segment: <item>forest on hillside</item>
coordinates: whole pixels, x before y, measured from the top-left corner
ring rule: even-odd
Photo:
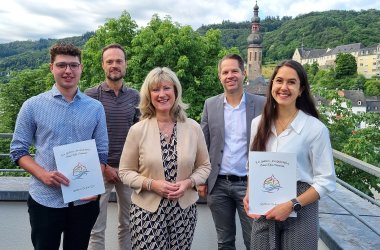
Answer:
[[[296,18],[286,17],[267,17],[261,21],[261,31],[263,35],[263,59],[265,63],[291,58],[296,48],[301,46],[302,42],[306,48],[332,48],[339,45],[355,43],[361,43],[365,46],[369,46],[375,44],[380,43],[380,10],[370,9],[358,11],[334,10],[319,12],[313,12],[295,17]],[[222,44],[227,47],[234,46],[238,47],[242,54],[246,56],[247,38],[250,33],[250,22],[245,22],[237,24],[227,21],[220,24],[203,26],[197,31],[204,33],[210,29],[220,29],[222,33]]]
[[[358,11],[334,10],[319,12],[313,12],[298,16],[294,18],[288,16],[280,17],[269,16],[261,20],[261,31],[264,37],[263,44],[263,57],[264,63],[268,63],[292,57],[295,49],[303,43],[306,48],[320,48],[335,47],[342,44],[361,43],[365,46],[369,46],[380,42],[380,10],[370,9]],[[4,44],[0,44],[0,82],[7,81],[3,76],[12,70],[20,70],[28,68],[33,69],[44,63],[48,63],[48,49],[57,39],[41,39],[37,41],[18,41]],[[243,56],[246,57],[247,43],[247,38],[251,31],[251,22],[248,20],[244,22],[237,23],[226,20],[219,24],[204,25],[195,31],[203,35],[209,30],[218,28],[221,32],[221,43],[224,47],[229,48],[236,47]],[[62,39],[73,43],[81,48],[90,37],[94,35],[95,31],[90,31],[81,36]],[[184,26],[187,24],[180,24]]]
[[[41,65],[49,62],[49,55],[48,51],[51,46],[58,41],[57,39],[42,39],[42,38],[37,41],[17,41],[8,43],[0,44],[0,82],[6,81],[6,75],[11,71],[19,71],[25,69],[36,69]],[[85,43],[95,32],[87,32],[81,36],[69,37],[70,38],[58,39],[61,41],[72,43],[78,47],[82,47]]]

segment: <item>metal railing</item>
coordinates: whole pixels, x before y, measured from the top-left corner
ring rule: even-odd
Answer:
[[[364,171],[368,173],[377,177],[380,177],[380,168],[362,161],[353,157],[336,150],[333,150],[333,154],[334,158],[338,159],[348,164]]]
[[[348,155],[336,150],[333,150],[333,154],[334,158],[338,159],[352,166],[362,170],[368,173],[377,177],[380,177],[380,168],[360,160]],[[16,172],[23,171],[22,169],[0,169],[0,172]],[[0,138],[12,138],[13,133],[0,133]],[[0,157],[8,157],[10,153],[0,153]]]
[[[0,168],[0,172],[25,172],[25,170],[20,168],[16,168],[8,169]],[[0,139],[3,138],[12,138],[13,134],[14,133],[0,133]],[[9,153],[2,153],[2,151],[0,154],[0,158],[4,158],[9,157]],[[0,166],[0,167],[4,167],[2,166]]]

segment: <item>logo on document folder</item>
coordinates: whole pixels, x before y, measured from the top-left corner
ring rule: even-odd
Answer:
[[[263,185],[263,191],[268,193],[272,193],[279,190],[281,187],[279,180],[272,174],[272,176],[265,179]]]
[[[86,167],[87,166],[81,165],[83,164],[79,163],[73,168],[73,173],[74,179],[82,179],[85,174],[86,176],[88,172],[89,172]]]

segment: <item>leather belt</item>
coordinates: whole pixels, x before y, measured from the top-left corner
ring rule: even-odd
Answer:
[[[232,182],[244,181],[247,181],[247,176],[243,176],[229,175],[218,175],[219,180],[220,179],[224,179]]]

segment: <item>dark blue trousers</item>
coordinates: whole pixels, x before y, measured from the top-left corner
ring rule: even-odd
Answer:
[[[99,213],[99,200],[93,201],[83,205],[74,206],[70,202],[69,207],[61,208],[54,208],[46,207],[36,202],[30,196],[27,202],[31,228],[31,238],[35,250],[58,250],[60,245],[62,232],[63,234],[63,250],[87,250],[89,239],[91,231]]]

